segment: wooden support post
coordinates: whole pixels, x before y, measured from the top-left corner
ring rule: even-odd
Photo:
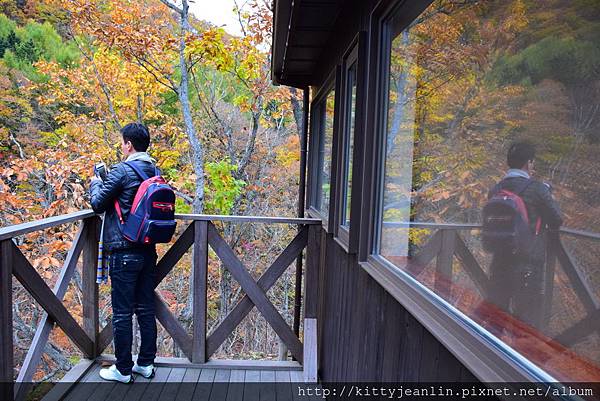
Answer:
[[[545,244],[546,248],[546,259],[543,272],[544,288],[544,294],[541,314],[542,318],[540,330],[544,330],[547,326],[551,317],[553,294],[555,269],[557,258],[555,247],[558,245],[559,240],[558,233],[552,232],[548,232],[546,238]]]
[[[194,228],[193,279],[193,333],[192,362],[197,363],[204,363],[207,361],[206,342],[207,318],[207,284],[208,262],[208,221],[194,221]]]
[[[98,285],[96,281],[98,258],[98,248],[100,223],[100,219],[96,216],[83,220],[88,227],[85,233],[85,245],[83,251],[82,271],[83,323],[83,328],[94,344],[94,357],[99,356],[101,351],[98,346],[99,324],[99,300]]]
[[[451,293],[452,279],[452,268],[456,234],[454,230],[441,229],[441,248],[436,260],[436,272],[434,286],[435,292],[444,297],[449,297]]]
[[[0,393],[2,399],[8,400],[13,398],[13,389],[11,385],[13,382],[13,333],[12,300],[12,278],[13,248],[12,239],[0,241],[0,385],[2,389]]]
[[[309,228],[306,261],[304,287],[304,337],[303,374],[305,382],[316,382],[318,375],[318,353],[317,318],[319,290],[319,278],[321,254],[321,227],[317,225],[311,225]]]

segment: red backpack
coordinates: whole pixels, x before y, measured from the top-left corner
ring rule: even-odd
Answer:
[[[175,231],[176,223],[174,216],[175,212],[175,194],[173,190],[160,175],[159,171],[155,166],[155,176],[150,177],[133,162],[124,162],[138,174],[143,181],[137,191],[127,221],[124,222],[118,200],[115,200],[115,208],[120,221],[122,234],[128,240],[135,243],[144,244],[166,243],[170,241]]]
[[[520,195],[533,181],[529,179],[519,191],[514,192],[504,189],[499,189],[487,202],[483,209],[482,241],[484,250],[488,252],[497,253],[501,252],[524,256],[529,254],[534,237],[539,234],[541,226],[541,217],[536,220],[535,233],[531,231],[529,216],[524,202]]]

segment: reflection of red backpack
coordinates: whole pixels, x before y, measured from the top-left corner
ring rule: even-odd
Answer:
[[[138,174],[143,181],[137,191],[127,221],[124,222],[118,200],[115,200],[115,208],[121,224],[121,229],[124,237],[131,242],[145,244],[166,243],[170,241],[175,231],[176,223],[174,218],[175,210],[175,195],[173,190],[159,174],[155,166],[155,177],[150,177],[132,162],[124,162]]]
[[[526,207],[524,202],[520,195],[533,181],[528,180],[520,191],[514,192],[509,191],[505,189],[501,189],[494,194],[487,202],[483,209],[482,243],[485,251],[495,253],[506,252],[523,256],[528,255],[535,235],[538,235],[541,227],[541,219],[538,218],[535,228],[535,232],[532,232]]]

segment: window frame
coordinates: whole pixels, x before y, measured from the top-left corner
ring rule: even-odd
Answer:
[[[459,359],[479,380],[486,382],[557,382],[550,375],[497,338],[452,305],[404,271],[401,266],[395,266],[377,253],[379,241],[379,218],[381,214],[384,185],[386,132],[384,125],[389,81],[386,69],[389,56],[390,31],[385,24],[394,13],[400,12],[404,28],[417,18],[433,1],[411,2],[404,0],[381,0],[375,7],[370,15],[369,34],[370,47],[369,51],[367,84],[368,98],[366,110],[365,133],[372,133],[371,140],[365,140],[363,152],[364,167],[362,189],[358,261],[359,265],[411,314],[439,341]]]
[[[364,115],[366,71],[366,46],[367,34],[364,30],[356,35],[342,58],[341,68],[342,72],[341,85],[339,131],[337,149],[337,170],[338,184],[336,190],[335,209],[335,226],[334,237],[347,253],[356,253],[358,248],[358,235],[360,228],[360,207],[362,180],[362,156],[360,151],[363,147],[364,139]],[[351,68],[354,68],[355,97],[354,102],[354,121],[350,122],[349,114],[352,107],[352,90],[349,86],[349,76]],[[349,164],[350,137],[352,137],[352,150],[351,170],[346,171]],[[348,194],[351,200],[348,216],[344,216],[347,207],[346,202]],[[349,178],[352,183],[349,195],[347,191]],[[349,221],[349,225],[345,225],[345,220]],[[353,132],[349,131],[353,125]]]
[[[334,206],[336,178],[336,166],[337,160],[336,156],[337,148],[336,144],[339,121],[339,89],[341,70],[340,66],[336,66],[322,85],[316,93],[310,105],[310,114],[309,153],[308,157],[310,173],[307,178],[308,196],[308,206],[307,213],[309,217],[321,219],[323,227],[326,232],[333,232],[333,224]],[[332,131],[332,144],[330,174],[330,189],[328,211],[327,215],[316,207],[319,200],[317,198],[320,193],[318,188],[319,182],[319,159],[320,147],[324,138],[322,120],[322,108],[328,96],[331,91],[334,91],[334,115]]]

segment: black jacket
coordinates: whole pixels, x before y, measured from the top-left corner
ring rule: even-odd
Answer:
[[[107,250],[156,247],[153,245],[136,244],[129,241],[124,238],[121,232],[120,223],[114,204],[114,200],[118,198],[124,221],[127,219],[135,196],[139,187],[143,180],[138,175],[132,168],[121,162],[112,167],[104,182],[98,181],[93,181],[90,188],[91,205],[94,212],[99,213],[105,212],[105,216],[103,242],[103,247]],[[156,171],[153,163],[137,160],[133,162],[143,170],[150,177],[154,176]]]

